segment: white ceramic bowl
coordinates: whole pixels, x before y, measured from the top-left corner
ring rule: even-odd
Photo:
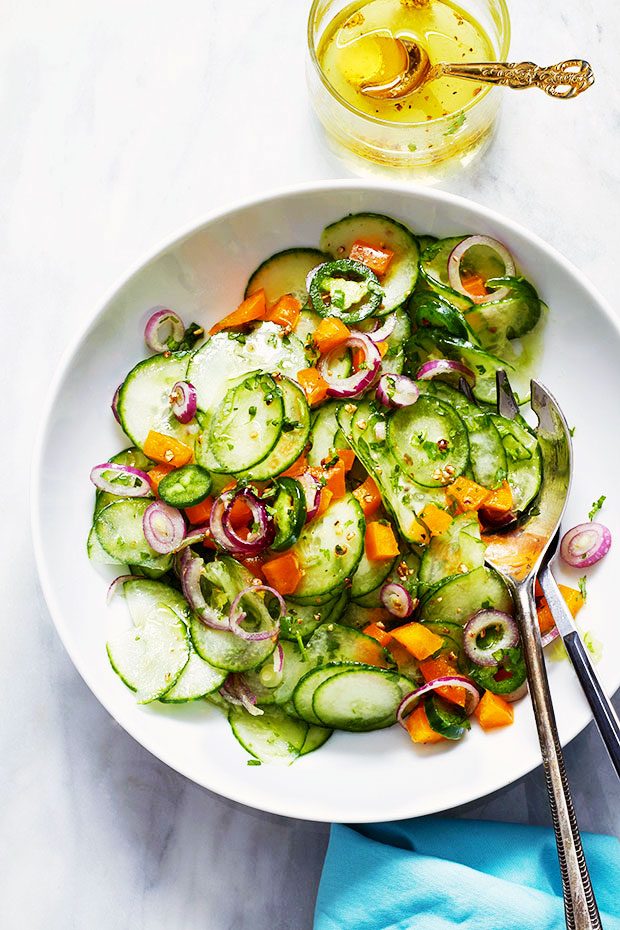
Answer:
[[[584,521],[592,501],[602,493],[610,495],[602,516],[613,532],[620,528],[620,497],[612,488],[620,455],[617,402],[620,392],[620,332],[610,310],[580,273],[551,248],[519,226],[478,205],[447,193],[353,180],[315,184],[262,197],[213,216],[178,238],[132,272],[99,308],[64,359],[50,392],[34,466],[33,522],[37,561],[45,595],[56,627],[76,667],[99,700],[128,732],[159,758],[194,781],[222,795],[264,810],[312,820],[357,822],[387,820],[427,814],[476,799],[513,781],[540,763],[539,749],[529,700],[519,703],[514,726],[486,735],[476,725],[460,744],[416,749],[399,727],[365,735],[335,734],[325,747],[288,768],[268,766],[251,767],[222,715],[204,702],[181,706],[140,706],[110,668],[104,647],[109,622],[125,607],[121,598],[107,610],[104,590],[114,571],[91,566],[84,546],[92,514],[93,490],[88,479],[90,467],[127,445],[109,410],[116,384],[145,353],[143,330],[149,308],[160,303],[177,309],[184,319],[211,323],[237,306],[250,272],[266,257],[285,247],[317,244],[323,226],[350,212],[376,211],[401,219],[415,230],[440,236],[472,232],[488,234],[505,242],[551,307],[540,377],[555,393],[575,430],[575,476],[565,526]],[[615,550],[590,573],[589,597],[582,621],[605,646],[599,672],[609,692],[620,685],[620,626],[609,606],[616,602]],[[568,661],[550,663],[550,678],[562,741],[573,738],[587,724],[590,714]]]

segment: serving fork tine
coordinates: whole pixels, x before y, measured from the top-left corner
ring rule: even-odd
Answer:
[[[542,484],[534,506],[524,521],[513,524],[504,531],[487,536],[486,563],[502,575],[512,592],[520,631],[534,713],[539,739],[546,785],[551,810],[562,880],[566,926],[571,930],[594,930],[602,926],[584,855],[559,739],[541,644],[534,595],[536,574],[545,552],[560,524],[565,507],[571,480],[572,454],[570,435],[565,419],[556,401],[540,382],[531,380],[531,407],[538,419],[537,433],[542,459]],[[515,419],[520,411],[504,371],[497,373],[498,411],[506,418]]]

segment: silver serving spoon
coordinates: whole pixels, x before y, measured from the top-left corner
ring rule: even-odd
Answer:
[[[537,87],[549,95],[561,99],[574,98],[594,84],[594,75],[589,62],[579,59],[567,60],[548,67],[540,67],[531,62],[509,63],[492,62],[474,63],[439,63],[432,65],[425,49],[413,40],[395,37],[407,63],[405,69],[390,82],[382,84],[365,83],[359,86],[362,93],[376,99],[401,99],[419,90],[431,81],[441,77],[457,78],[519,89]]]

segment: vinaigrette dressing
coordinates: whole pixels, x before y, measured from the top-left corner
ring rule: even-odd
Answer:
[[[441,77],[402,100],[374,99],[361,92],[360,85],[364,83],[383,84],[395,78],[406,66],[401,45],[393,40],[398,38],[411,39],[426,50],[432,65],[438,62],[490,61],[496,58],[492,42],[481,25],[471,15],[447,0],[357,0],[334,17],[323,32],[317,51],[317,56],[324,75],[334,89],[347,104],[366,116],[396,124],[419,123],[454,115],[457,119],[461,111],[484,90],[481,84]]]

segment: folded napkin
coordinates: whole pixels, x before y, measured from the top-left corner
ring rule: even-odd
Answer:
[[[316,906],[314,930],[453,930],[565,930],[560,876],[553,832],[546,828],[490,822],[428,818],[353,827],[333,825]],[[583,844],[602,919],[604,930],[620,930],[620,841],[609,836],[583,834]]]

